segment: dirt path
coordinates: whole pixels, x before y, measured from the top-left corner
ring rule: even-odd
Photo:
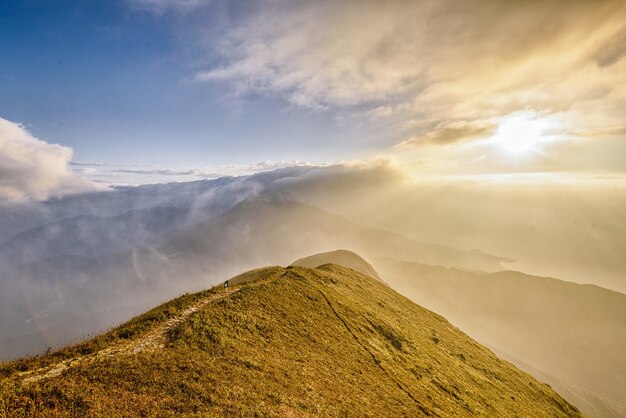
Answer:
[[[71,367],[92,362],[119,355],[126,355],[133,354],[148,350],[153,351],[164,347],[168,332],[183,322],[193,313],[210,303],[227,297],[239,291],[239,288],[234,289],[230,289],[213,294],[207,298],[192,305],[180,314],[157,325],[152,329],[145,333],[129,341],[110,347],[103,349],[92,354],[65,359],[55,364],[39,369],[20,373],[19,376],[23,378],[22,383],[28,384],[60,375],[62,372]]]

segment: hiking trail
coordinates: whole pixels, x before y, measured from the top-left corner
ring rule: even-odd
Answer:
[[[211,295],[207,298],[193,304],[186,309],[181,313],[157,325],[153,328],[131,340],[98,351],[94,353],[75,357],[63,360],[55,364],[51,365],[35,370],[22,372],[19,376],[22,377],[22,383],[27,384],[33,383],[41,380],[57,376],[69,368],[88,363],[119,355],[126,355],[135,354],[144,351],[154,351],[163,348],[166,341],[168,332],[184,322],[189,316],[208,304],[225,298],[239,291],[240,288],[233,289],[231,288]]]

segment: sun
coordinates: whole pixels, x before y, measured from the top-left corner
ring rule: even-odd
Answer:
[[[540,145],[552,139],[550,132],[555,128],[554,122],[547,118],[542,118],[534,112],[524,112],[512,114],[502,119],[495,133],[489,141],[495,145],[500,149],[510,154],[521,155],[542,151]]]

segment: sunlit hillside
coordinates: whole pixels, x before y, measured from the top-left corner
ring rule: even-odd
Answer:
[[[296,268],[267,268],[248,273],[238,284],[185,296],[157,308],[100,337],[47,356],[5,364],[0,370],[0,412],[7,415],[88,415],[92,416],[197,415],[249,416],[253,415],[290,416],[537,416],[580,416],[577,410],[548,387],[515,368],[466,336],[440,316],[421,308],[374,279],[340,266],[326,265],[316,269]]]

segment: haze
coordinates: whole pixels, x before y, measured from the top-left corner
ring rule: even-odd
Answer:
[[[312,254],[341,249],[357,252],[393,289],[434,311],[537,378],[547,380],[564,396],[590,416],[626,416],[626,382],[609,372],[624,366],[620,355],[626,347],[626,157],[626,3],[622,1],[326,1],[118,0],[103,2],[1,2],[0,13],[0,360],[41,353],[102,331],[179,294],[202,289],[252,268],[287,264]],[[565,353],[572,334],[583,338],[596,331],[595,343]],[[556,307],[581,316],[570,322],[556,314]],[[534,336],[521,330],[549,323]],[[534,276],[549,277],[542,288]]]

